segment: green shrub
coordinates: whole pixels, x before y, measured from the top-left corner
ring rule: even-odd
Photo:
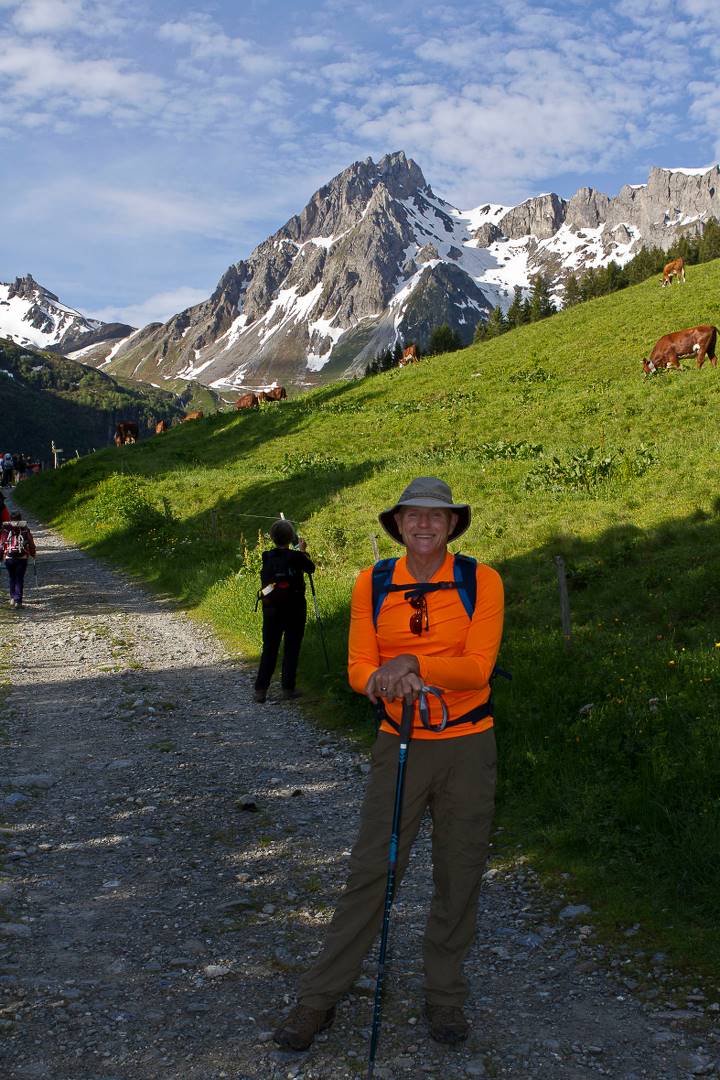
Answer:
[[[94,496],[85,507],[84,514],[89,524],[100,532],[112,532],[130,527],[139,529],[143,534],[150,530],[166,529],[174,521],[168,499],[162,499],[162,507],[158,508],[151,500],[149,485],[136,475],[113,473],[98,485]]]
[[[595,493],[611,480],[625,480],[643,475],[657,459],[656,451],[651,447],[642,444],[630,453],[622,449],[614,451],[602,451],[596,446],[578,450],[563,459],[556,456],[538,463],[526,476],[524,486],[527,492],[537,491],[591,493]]]
[[[313,451],[306,452],[286,453],[279,468],[280,472],[285,475],[311,472],[318,473],[335,472],[343,467],[342,462],[333,456]]]
[[[524,460],[542,456],[544,451],[542,444],[533,444],[524,440],[517,442],[507,442],[502,439],[494,443],[480,443],[472,451],[482,460]]]

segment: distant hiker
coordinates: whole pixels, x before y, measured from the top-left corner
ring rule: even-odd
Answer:
[[[1,490],[0,493],[0,524],[10,520],[10,512],[5,503],[5,498]]]
[[[20,453],[17,457],[16,466],[17,479],[18,483],[24,479],[28,468],[28,462],[24,454]]]
[[[281,678],[283,697],[290,698],[297,696],[295,685],[300,649],[304,633],[307,610],[306,606],[304,573],[314,573],[315,565],[307,555],[305,540],[296,537],[294,528],[289,521],[282,519],[272,525],[270,535],[275,547],[262,553],[261,588],[257,600],[262,603],[263,625],[263,647],[255,687],[254,700],[259,703],[265,702],[268,689],[276,664],[281,641],[284,635],[284,645]],[[297,542],[299,550],[290,549],[293,542]]]
[[[351,988],[382,923],[399,746],[398,730],[404,702],[415,702],[428,685],[441,691],[450,717],[443,728],[442,703],[428,694],[430,709],[423,723],[416,711],[409,748],[398,849],[397,884],[407,867],[411,847],[427,808],[432,818],[433,893],[424,940],[425,1006],[432,1038],[444,1044],[466,1040],[470,1028],[462,1009],[469,989],[463,973],[464,960],[474,940],[479,891],[486,858],[494,806],[496,759],[491,680],[502,632],[504,602],[501,579],[493,568],[449,552],[446,545],[464,533],[470,524],[470,506],[454,503],[449,486],[433,476],[413,479],[396,504],[379,515],[380,523],[393,540],[407,548],[404,556],[361,571],[352,594],[349,645],[349,684],[379,708],[382,720],[373,751],[357,841],[352,850],[348,879],[329,928],[323,950],[300,980],[298,1003],[272,1036],[281,1047],[299,1051],[308,1048],[316,1034],[332,1024],[336,1002]]]
[[[2,472],[2,479],[1,481],[2,487],[7,487],[12,485],[12,482],[14,470],[14,463],[12,454],[7,452],[3,455],[1,464]]]
[[[36,548],[33,536],[26,522],[19,511],[13,511],[10,516],[10,521],[3,524],[0,530],[0,558],[4,559],[9,578],[10,596],[10,606],[17,608],[22,607],[24,580],[29,557],[36,557]]]

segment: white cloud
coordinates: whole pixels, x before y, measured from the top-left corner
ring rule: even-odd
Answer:
[[[164,322],[174,315],[207,299],[208,291],[190,286],[180,286],[172,290],[157,293],[141,301],[123,306],[110,306],[88,313],[91,318],[99,319],[105,322],[121,322],[137,327],[143,327],[152,322]]]
[[[291,39],[290,44],[292,48],[298,51],[306,53],[312,53],[326,51],[331,49],[334,43],[332,38],[327,35],[321,34],[305,34]]]
[[[10,22],[17,32],[26,35],[51,35],[60,36],[66,33],[72,37],[100,37],[119,33],[124,28],[137,20],[137,13],[133,11],[134,0],[0,0],[0,7],[15,9]]]
[[[247,74],[254,75],[268,74],[275,70],[276,62],[273,56],[251,39],[240,37],[233,37],[225,33],[215,22],[205,15],[197,15],[185,21],[168,22],[161,25],[158,30],[159,39],[175,45],[187,47],[188,54],[196,61],[230,61]]]
[[[16,9],[12,21],[16,28],[22,32],[32,34],[37,34],[73,28],[77,23],[82,9],[82,0],[24,0]]]
[[[76,109],[106,113],[118,104],[143,112],[159,105],[164,81],[158,77],[135,70],[130,61],[119,59],[82,59],[43,39],[28,43],[15,38],[0,38],[0,80],[6,80],[5,98],[17,102],[22,109],[31,101],[41,99],[48,110],[65,112]]]

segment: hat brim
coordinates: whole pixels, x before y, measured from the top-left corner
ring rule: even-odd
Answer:
[[[448,504],[439,500],[435,500],[426,497],[415,499],[410,499],[396,504],[378,515],[378,520],[387,534],[398,544],[404,544],[396,523],[395,514],[405,508],[413,506],[448,510],[458,515],[458,520],[447,541],[449,543],[460,537],[469,527],[471,520],[471,507],[467,504]]]

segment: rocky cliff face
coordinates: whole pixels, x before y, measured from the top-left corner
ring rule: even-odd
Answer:
[[[567,202],[552,193],[530,199],[511,210],[501,218],[498,226],[501,233],[510,239],[531,235],[538,239],[549,239],[557,232],[564,219]]]
[[[217,386],[261,386],[277,381],[309,385],[341,371],[360,371],[370,359],[399,339],[426,342],[435,324],[446,322],[469,340],[479,318],[497,302],[497,285],[479,286],[468,269],[477,267],[476,251],[467,249],[468,232],[459,212],[433,194],[418,165],[399,152],[375,161],[356,162],[316,193],[303,210],[240,262],[228,269],[210,299],[127,343],[114,356],[111,368],[150,377],[148,373],[200,378]],[[432,303],[419,304],[419,296],[432,296]]]

